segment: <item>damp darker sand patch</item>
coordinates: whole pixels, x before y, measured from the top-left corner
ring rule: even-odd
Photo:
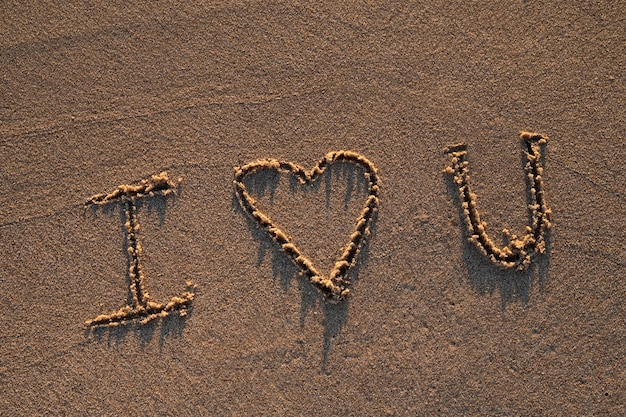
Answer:
[[[547,142],[547,137],[537,133],[521,132],[520,137],[524,141],[525,149],[526,163],[524,168],[528,177],[529,194],[530,198],[528,206],[531,218],[531,225],[526,227],[524,233],[521,237],[510,233],[507,229],[502,230],[509,240],[508,246],[499,248],[488,235],[486,229],[487,223],[482,221],[478,208],[476,194],[472,192],[469,181],[469,163],[467,159],[467,145],[463,143],[449,146],[445,151],[452,157],[451,164],[445,169],[445,173],[452,175],[458,189],[470,241],[486,256],[495,264],[504,268],[516,268],[520,270],[527,269],[531,262],[533,255],[546,253],[545,233],[550,227],[550,210],[547,206],[544,193],[544,186],[542,177],[543,169],[541,165],[542,151]]]
[[[140,261],[142,252],[142,248],[138,232],[140,228],[137,216],[136,199],[159,196],[165,197],[177,194],[177,188],[182,179],[171,181],[166,171],[143,180],[139,184],[121,185],[111,192],[94,195],[86,202],[85,206],[113,204],[119,202],[124,205],[126,235],[129,258],[129,266],[130,292],[132,296],[132,304],[121,307],[118,311],[106,314],[102,314],[86,322],[86,326],[116,326],[134,320],[139,320],[139,324],[145,324],[156,318],[165,317],[173,313],[177,313],[182,317],[186,316],[194,297],[194,293],[190,290],[195,287],[191,282],[187,282],[187,290],[172,298],[166,303],[161,303],[151,300],[145,284],[145,275]]]
[[[320,291],[333,300],[342,300],[349,292],[349,282],[348,273],[355,264],[364,242],[370,234],[370,227],[378,208],[379,180],[377,170],[373,163],[358,153],[347,151],[337,151],[326,154],[309,172],[295,164],[274,159],[261,159],[239,167],[235,167],[235,190],[242,207],[271,237]],[[262,170],[282,171],[293,174],[301,184],[308,185],[312,184],[335,162],[351,163],[364,169],[364,175],[368,181],[368,195],[364,206],[357,218],[355,227],[350,237],[350,241],[343,247],[341,256],[336,260],[328,276],[323,276],[316,268],[308,257],[304,255],[289,236],[284,232],[265,214],[259,210],[257,202],[249,193],[243,181],[246,176]]]

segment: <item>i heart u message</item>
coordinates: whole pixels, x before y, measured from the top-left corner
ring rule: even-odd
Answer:
[[[341,302],[350,292],[350,272],[357,263],[362,248],[370,235],[372,224],[378,213],[380,186],[378,169],[367,157],[351,151],[334,151],[326,154],[309,171],[291,162],[268,158],[255,161],[235,168],[234,190],[244,213],[251,218],[298,268],[329,302]],[[360,168],[367,183],[367,196],[355,221],[353,230],[329,272],[325,274],[318,269],[307,255],[295,244],[294,240],[267,215],[260,210],[257,202],[245,186],[244,178],[263,171],[283,172],[293,176],[304,186],[313,186],[329,167],[337,163],[351,164]],[[509,244],[500,248],[488,235],[486,225],[479,213],[476,194],[472,192],[469,180],[469,163],[467,159],[467,146],[463,144],[450,145],[446,150],[451,164],[443,170],[452,180],[458,190],[458,197],[469,239],[479,252],[500,268],[523,270],[529,267],[534,257],[546,253],[545,234],[550,225],[550,213],[544,193],[542,157],[547,138],[541,134],[521,132],[526,162],[524,168],[527,175],[529,223],[520,237],[505,230]],[[87,326],[113,327],[133,322],[142,324],[174,314],[185,317],[194,300],[196,285],[188,280],[185,290],[167,301],[156,301],[149,295],[142,261],[142,250],[137,201],[158,196],[165,198],[177,194],[182,178],[172,180],[166,171],[132,184],[119,185],[111,192],[93,195],[84,206],[118,205],[124,216],[125,244],[128,255],[128,271],[129,289],[132,299],[118,310],[101,314],[85,322]]]

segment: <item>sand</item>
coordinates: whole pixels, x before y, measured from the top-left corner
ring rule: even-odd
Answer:
[[[0,6],[0,267],[0,415],[318,415],[323,416],[626,415],[626,211],[626,119],[624,111],[626,44],[623,2],[574,3],[529,1],[500,2],[346,3],[327,2],[213,3],[136,2],[105,5],[6,3]],[[281,160],[310,171],[328,152],[349,151],[367,158],[377,169],[377,213],[344,280],[346,295],[329,299],[243,206],[235,189],[235,168],[263,159]],[[311,184],[302,184],[281,170],[252,174],[245,186],[258,207],[326,279],[352,238],[372,187],[360,166],[334,163]],[[508,244],[503,228],[523,241],[527,226],[534,228],[527,151],[520,131],[536,132],[548,138],[541,151],[542,191],[551,226],[542,231],[543,252],[534,250],[522,269],[495,264],[472,240],[454,174],[444,172],[453,162],[445,148],[462,142],[481,222],[494,248],[503,251]],[[174,194],[141,197],[128,215],[128,202],[84,207],[90,197],[164,173],[181,181]],[[143,303],[133,298],[131,270],[139,261],[149,299],[163,308],[145,324],[139,316],[112,327],[85,324],[96,317]],[[189,285],[184,308],[164,308]],[[142,250],[139,259],[129,252],[131,230]]]

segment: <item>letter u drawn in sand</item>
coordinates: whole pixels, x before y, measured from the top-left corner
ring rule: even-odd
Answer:
[[[337,151],[326,154],[309,172],[295,164],[274,159],[261,159],[236,168],[234,182],[235,190],[242,208],[258,223],[293,261],[318,289],[332,300],[338,301],[344,298],[349,292],[349,282],[348,273],[355,264],[361,249],[366,239],[370,234],[370,227],[378,208],[379,180],[376,167],[367,159],[360,154],[348,151]],[[309,258],[305,256],[288,235],[284,232],[266,215],[259,210],[256,200],[249,194],[243,181],[246,176],[252,173],[263,170],[272,170],[285,172],[293,174],[302,185],[309,185],[315,182],[325,171],[329,166],[336,162],[350,163],[362,167],[365,171],[364,175],[368,181],[368,195],[362,210],[357,218],[355,228],[348,243],[344,247],[341,255],[335,262],[328,276],[323,276],[315,267]]]
[[[516,268],[520,270],[528,269],[534,254],[543,254],[546,250],[546,244],[544,238],[546,231],[550,226],[550,210],[546,204],[542,175],[543,171],[541,164],[541,153],[547,142],[547,138],[541,134],[525,132],[519,133],[525,145],[526,164],[524,168],[528,176],[529,192],[530,200],[528,206],[531,217],[531,225],[526,227],[524,235],[520,237],[510,234],[508,230],[502,230],[509,239],[509,245],[500,248],[491,240],[486,231],[486,223],[481,220],[477,205],[477,196],[471,190],[469,182],[469,170],[467,158],[467,146],[463,144],[451,145],[445,150],[452,157],[451,164],[444,170],[448,174],[453,175],[454,182],[458,188],[470,241],[486,256],[495,264],[504,268]]]
[[[136,203],[136,199],[158,196],[166,197],[176,193],[176,188],[181,179],[176,182],[170,180],[166,171],[133,185],[120,185],[114,191],[93,196],[86,202],[85,206],[110,204],[121,201],[125,206],[126,227],[128,250],[130,260],[128,273],[130,280],[130,291],[133,297],[132,304],[121,307],[118,311],[106,314],[102,314],[86,322],[86,326],[115,326],[133,320],[139,320],[139,324],[145,324],[154,319],[167,316],[173,313],[178,313],[181,317],[185,317],[194,297],[194,292],[186,291],[174,297],[168,303],[160,303],[152,301],[145,286],[145,278],[140,260],[142,249],[138,234],[139,228]],[[187,282],[188,289],[192,288],[193,284]]]

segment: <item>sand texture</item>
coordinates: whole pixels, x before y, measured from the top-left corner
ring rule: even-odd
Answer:
[[[523,0],[498,2],[166,2],[45,2],[2,2],[0,14],[0,416],[249,416],[626,416],[626,26],[624,1],[562,2]]]

